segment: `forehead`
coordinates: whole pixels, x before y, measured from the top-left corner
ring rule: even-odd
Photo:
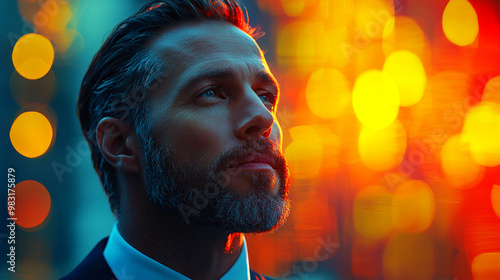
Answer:
[[[149,44],[149,50],[164,59],[167,65],[167,75],[173,72],[180,73],[192,68],[215,67],[225,65],[247,64],[247,68],[251,66],[255,67],[268,69],[264,58],[262,52],[255,41],[249,35],[230,23],[211,20],[206,21],[181,23],[164,31]]]

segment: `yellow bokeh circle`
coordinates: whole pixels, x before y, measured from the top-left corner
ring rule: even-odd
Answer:
[[[466,117],[462,134],[462,141],[468,142],[470,145],[470,151],[473,159],[479,164],[485,166],[492,167],[500,165],[500,104],[487,101],[483,101],[469,111]]]
[[[358,141],[358,151],[362,161],[369,169],[376,171],[385,171],[396,167],[403,161],[407,146],[407,134],[403,125],[397,120],[396,120],[388,126],[382,129],[376,130],[363,126],[360,133]]]
[[[49,149],[53,136],[53,130],[50,121],[41,113],[33,111],[29,111],[21,114],[14,120],[9,134],[11,142],[14,148],[22,155],[29,158],[34,158],[42,155]]]
[[[442,25],[444,33],[447,39],[458,46],[465,46],[474,42],[479,32],[478,18],[474,7],[466,0],[450,0],[444,10],[442,20]]]
[[[320,68],[311,74],[306,89],[306,99],[310,109],[317,116],[328,119],[337,117],[341,114],[347,103],[350,96],[350,87],[347,79],[342,72],[336,69],[326,68]]]
[[[399,109],[399,94],[398,87],[394,78],[390,75],[378,70],[370,70],[361,74],[357,79],[353,87],[352,100],[354,111],[359,121],[364,125],[373,129],[380,129],[386,127],[392,123],[398,115]]]
[[[13,49],[12,56],[13,65],[19,74],[27,79],[34,80],[43,77],[51,69],[54,58],[54,49],[50,41],[42,35],[30,33],[21,37],[16,43]]]
[[[427,82],[426,73],[422,63],[418,56],[412,52],[405,50],[400,50],[392,53],[388,56],[384,64],[383,69],[384,72],[391,75],[395,80],[398,86],[400,98],[400,105],[405,107],[414,105],[422,99]]]

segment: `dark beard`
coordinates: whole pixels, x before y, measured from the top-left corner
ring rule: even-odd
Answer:
[[[188,225],[192,220],[233,233],[237,232],[250,233],[265,233],[272,232],[283,224],[288,216],[290,204],[288,196],[288,168],[282,153],[277,151],[269,140],[251,139],[243,145],[221,154],[208,168],[202,169],[197,162],[177,162],[171,149],[162,149],[155,144],[151,137],[141,139],[144,150],[144,179],[147,187],[148,199],[168,211],[178,211]],[[273,157],[276,163],[276,172],[267,171],[252,172],[230,168],[240,157],[255,153],[259,153]],[[243,177],[252,187],[248,193],[239,195],[227,188],[230,178],[235,175]],[[272,193],[277,179],[279,187],[277,194]]]

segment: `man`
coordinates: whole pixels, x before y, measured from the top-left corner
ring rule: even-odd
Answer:
[[[249,269],[244,233],[264,233],[272,231],[284,223],[289,211],[288,186],[288,169],[281,150],[281,131],[275,115],[279,94],[278,84],[268,68],[262,52],[252,37],[259,33],[248,25],[238,4],[231,0],[171,0],[151,3],[117,26],[94,58],[83,80],[78,105],[78,113],[84,134],[91,148],[93,162],[108,197],[117,221],[109,237],[101,241],[78,267],[62,279],[266,279]]]

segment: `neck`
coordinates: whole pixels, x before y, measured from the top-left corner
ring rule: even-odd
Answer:
[[[132,246],[147,256],[172,269],[192,279],[220,279],[232,266],[240,255],[243,238],[243,233],[229,233],[203,225],[192,220],[187,224],[179,213],[166,211],[148,201],[138,212],[133,205],[128,209],[124,209],[126,214],[119,216],[118,229],[125,240]]]

